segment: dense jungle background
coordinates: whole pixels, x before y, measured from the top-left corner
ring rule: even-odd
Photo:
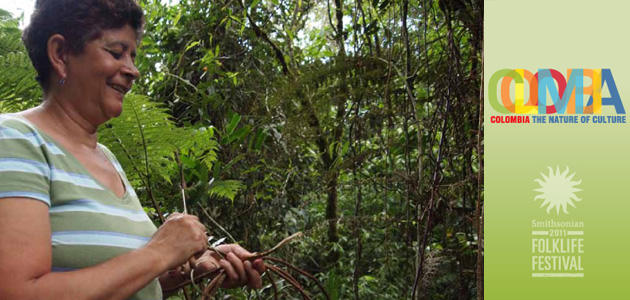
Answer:
[[[141,0],[148,21],[136,63],[142,75],[124,101],[124,114],[101,127],[100,140],[117,155],[149,215],[159,224],[158,215],[183,210],[181,189],[184,185],[188,212],[197,215],[210,229],[212,236],[233,239],[252,251],[268,249],[290,234],[301,230],[306,236],[284,247],[274,254],[317,276],[333,299],[483,299],[483,117],[482,90],[483,1],[476,0],[290,0],[184,0],[169,4],[156,0]],[[12,112],[38,105],[42,97],[30,62],[20,40],[19,17],[0,11],[0,112]],[[222,290],[215,299],[274,299],[270,283],[258,292],[244,289]],[[280,299],[301,299],[294,289],[277,277]],[[311,281],[301,281],[314,299],[325,299]],[[199,292],[189,288],[188,293],[196,300]]]

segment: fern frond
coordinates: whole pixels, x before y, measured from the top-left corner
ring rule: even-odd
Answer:
[[[0,83],[0,113],[20,111],[35,106],[39,104],[42,97],[42,93],[40,87],[35,79],[36,73],[33,68],[27,53],[20,39],[21,33],[18,27],[18,21],[5,14],[0,13]]]
[[[186,133],[186,137],[179,140],[177,146],[183,153],[187,153],[191,157],[195,157],[204,163],[208,169],[212,169],[212,165],[217,159],[217,154],[218,144],[214,136],[214,129],[211,127],[204,127],[196,129],[190,130]]]
[[[112,119],[99,129],[99,140],[114,153],[129,176],[130,181],[134,181],[134,185],[139,185],[142,180],[144,185],[148,184],[146,180],[150,178],[168,178],[176,172],[176,165],[171,157],[177,148],[177,144],[182,135],[182,129],[176,128],[165,108],[143,96],[131,94],[125,97],[123,104],[123,112],[120,117]]]
[[[235,197],[239,191],[243,189],[245,186],[241,181],[235,180],[216,180],[212,185],[208,193],[209,195],[214,196],[226,198],[233,202]]]
[[[116,156],[123,167],[134,187],[147,187],[151,178],[162,179],[171,183],[171,177],[178,177],[178,167],[173,156],[178,151],[203,162],[211,169],[212,164],[216,161],[217,157],[216,153],[218,145],[212,128],[204,128],[194,129],[189,127],[180,128],[176,127],[166,109],[161,104],[150,101],[147,97],[130,94],[124,98],[123,107],[123,112],[120,117],[112,119],[99,129],[99,136],[100,142],[107,146]],[[225,184],[219,183],[219,188],[215,191],[217,196],[233,199],[235,195],[242,187],[238,181],[233,182],[229,181]]]

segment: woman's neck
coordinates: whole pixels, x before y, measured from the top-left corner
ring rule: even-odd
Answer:
[[[41,129],[50,135],[56,136],[65,140],[71,140],[75,146],[77,144],[94,150],[97,146],[97,125],[93,124],[83,116],[71,105],[64,102],[53,96],[47,96],[41,105],[31,110],[24,112],[24,116],[30,119]]]

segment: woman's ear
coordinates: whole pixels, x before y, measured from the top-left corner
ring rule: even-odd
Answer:
[[[67,59],[68,47],[63,36],[59,34],[54,34],[48,39],[47,46],[47,54],[53,70],[57,75],[59,80],[64,80],[65,82],[66,77]]]

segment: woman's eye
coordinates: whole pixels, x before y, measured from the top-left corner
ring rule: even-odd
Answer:
[[[122,54],[111,50],[106,50],[116,59],[120,59],[122,56]]]

